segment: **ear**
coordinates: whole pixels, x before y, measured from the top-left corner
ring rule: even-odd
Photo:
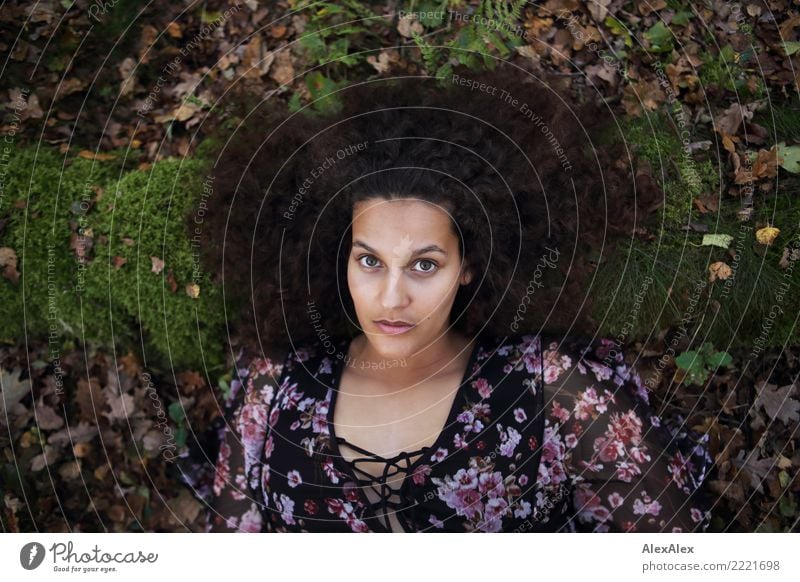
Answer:
[[[459,281],[461,285],[465,285],[469,284],[472,280],[473,276],[472,271],[469,267],[462,267],[462,272]]]

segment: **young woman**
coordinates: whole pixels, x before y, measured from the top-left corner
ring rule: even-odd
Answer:
[[[500,70],[478,76],[456,75],[442,88],[429,78],[371,81],[341,91],[339,109],[322,116],[254,108],[216,160],[211,218],[203,226],[206,264],[220,271],[226,290],[237,294],[242,312],[234,377],[217,430],[219,445],[211,472],[200,470],[194,456],[183,461],[184,479],[209,506],[208,531],[447,532],[704,531],[710,516],[698,490],[710,463],[703,441],[689,431],[670,431],[650,409],[647,390],[613,341],[589,338],[588,251],[607,253],[608,237],[632,232],[637,212],[657,205],[658,189],[633,172],[620,147],[609,144],[602,109],[590,104],[571,110],[563,96],[515,71]]]

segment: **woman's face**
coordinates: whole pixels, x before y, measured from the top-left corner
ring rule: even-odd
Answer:
[[[387,200],[382,198],[355,203],[353,211],[352,244],[347,266],[348,285],[360,326],[374,350],[386,359],[410,357],[447,333],[452,305],[460,285],[470,283],[473,274],[461,266],[458,237],[453,231],[451,218],[443,208],[432,203],[416,199]],[[402,325],[392,326],[383,322],[406,322]]]

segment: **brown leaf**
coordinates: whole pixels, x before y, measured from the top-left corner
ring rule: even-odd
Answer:
[[[102,391],[99,380],[93,376],[88,379],[82,377],[77,380],[77,389],[75,398],[79,411],[79,421],[95,422],[98,413],[104,408],[105,402],[105,396]]]
[[[127,263],[127,259],[121,256],[117,255],[115,256],[114,256],[112,260],[112,264],[114,265],[115,270],[119,270],[123,265]]]
[[[159,274],[163,271],[165,264],[163,260],[155,256],[150,256],[152,264],[151,272]]]
[[[83,150],[79,152],[78,156],[85,159],[97,161],[108,161],[116,159],[116,155],[108,153],[94,152],[90,150]]]
[[[178,285],[174,275],[173,271],[170,269],[167,276],[167,281],[171,292],[174,293],[176,292]]]
[[[2,247],[0,250],[0,267],[3,267],[3,276],[14,284],[18,283],[20,274],[17,270],[17,261],[18,261],[16,253],[14,249],[7,247]]]
[[[778,388],[777,385],[761,381],[756,386],[758,394],[753,409],[763,408],[770,419],[775,420],[781,420],[784,424],[788,425],[792,422],[800,421],[800,402],[789,397],[795,390],[795,384],[789,384]]]

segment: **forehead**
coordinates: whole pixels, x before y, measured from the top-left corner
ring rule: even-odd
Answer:
[[[407,229],[411,228],[422,223],[429,227],[442,227],[449,228],[451,218],[447,210],[440,205],[431,202],[413,198],[404,198],[391,200],[377,199],[357,202],[353,208],[353,221],[354,229],[359,226],[366,227],[380,222],[383,228],[394,226],[401,226]]]

